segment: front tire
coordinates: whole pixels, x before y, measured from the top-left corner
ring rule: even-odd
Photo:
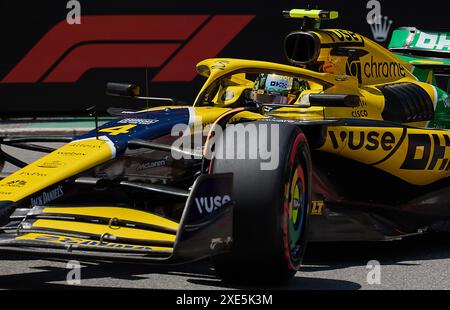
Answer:
[[[279,282],[288,280],[293,277],[300,267],[306,247],[307,240],[306,236],[311,203],[311,162],[308,144],[304,133],[296,126],[288,124],[282,124],[258,121],[246,125],[256,126],[259,139],[277,147],[273,154],[278,156],[280,162],[274,170],[261,170],[262,159],[214,159],[211,165],[211,173],[233,173],[233,199],[235,203],[233,220],[233,248],[231,252],[213,259],[214,266],[217,274],[225,280],[244,282]],[[230,147],[229,142],[223,143],[219,138],[216,144],[216,148],[225,150]],[[277,141],[273,141],[272,126],[279,126]],[[261,125],[269,125],[270,131],[261,130]],[[242,145],[236,146],[236,152],[242,152]],[[249,148],[254,147],[247,139],[246,144]]]

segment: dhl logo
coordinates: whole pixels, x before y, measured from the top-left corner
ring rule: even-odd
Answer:
[[[433,183],[449,176],[450,172],[450,133],[445,131],[410,128],[391,128],[333,127],[328,130],[326,142],[320,149],[327,152],[379,168],[408,182],[419,185],[427,185]]]

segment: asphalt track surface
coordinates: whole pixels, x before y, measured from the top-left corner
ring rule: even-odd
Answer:
[[[342,243],[310,244],[301,270],[292,281],[283,286],[267,287],[245,286],[225,283],[216,277],[207,260],[182,266],[165,267],[111,263],[99,263],[81,262],[81,285],[69,285],[66,280],[69,270],[66,261],[56,260],[37,260],[26,257],[0,254],[0,289],[116,289],[125,288],[148,289],[173,289],[188,290],[192,289],[213,290],[265,288],[272,289],[312,290],[407,289],[450,289],[450,234],[442,233],[408,238],[401,241],[374,243]],[[367,283],[368,272],[367,263],[372,260],[377,260],[381,263],[380,284],[371,285]],[[29,161],[38,157],[36,153],[25,154],[22,150],[20,158]],[[3,171],[13,171],[14,167],[6,165]]]

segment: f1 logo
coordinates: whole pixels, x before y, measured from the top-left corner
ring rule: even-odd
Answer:
[[[64,20],[55,25],[0,82],[4,84],[13,83],[73,83],[79,80],[84,73],[95,68],[162,68],[152,80],[158,82],[190,82],[196,77],[195,64],[206,58],[214,57],[237,36],[237,34],[253,20],[254,15],[161,15],[111,15],[109,16],[83,16],[83,23],[74,27],[70,25]]]

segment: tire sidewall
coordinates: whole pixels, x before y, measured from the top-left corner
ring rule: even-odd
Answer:
[[[291,275],[295,273],[299,268],[306,248],[308,220],[311,206],[311,163],[308,144],[304,133],[296,126],[291,124],[275,123],[279,125],[279,165],[276,170],[263,172],[257,170],[251,163],[245,164],[222,160],[219,164],[215,158],[211,164],[212,173],[233,172],[235,176],[234,181],[235,185],[233,195],[236,201],[234,215],[233,235],[234,241],[233,252],[221,261],[225,264],[270,268],[274,270],[282,270]],[[290,186],[292,175],[297,167],[297,162],[304,174],[304,188],[306,200],[306,209],[303,213],[300,241],[302,248],[300,255],[293,260],[290,254],[288,225],[289,214],[286,208],[286,191]],[[256,123],[274,124],[273,122],[263,121],[257,121]],[[277,266],[272,266],[275,261]]]
[[[309,147],[305,135],[301,132],[294,136],[292,147],[288,153],[288,157],[286,161],[284,187],[284,191],[282,209],[282,218],[281,222],[283,233],[283,253],[288,269],[295,271],[299,270],[306,249],[307,241],[307,236],[311,206],[311,171]],[[294,258],[291,252],[290,244],[291,238],[289,230],[290,220],[291,222],[289,211],[292,192],[292,188],[297,184],[292,184],[294,175],[300,171],[302,175],[298,175],[298,181],[300,181],[302,190],[300,194],[303,202],[300,214],[299,238],[298,243],[301,249]]]

